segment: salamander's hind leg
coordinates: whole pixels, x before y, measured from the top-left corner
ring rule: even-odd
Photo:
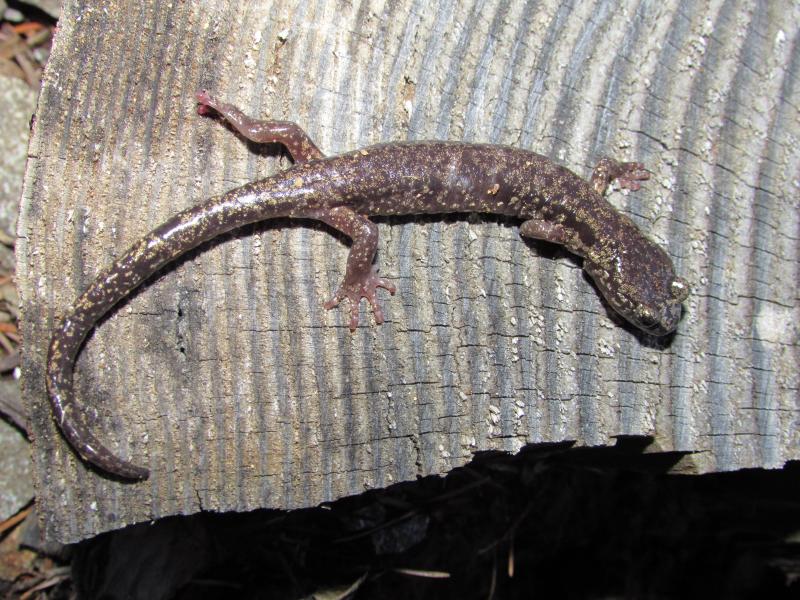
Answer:
[[[352,332],[358,326],[360,301],[364,297],[372,307],[375,320],[378,324],[383,323],[383,314],[376,297],[377,288],[384,288],[394,295],[396,289],[394,285],[377,275],[373,262],[377,247],[378,233],[376,225],[365,217],[345,207],[337,207],[315,211],[308,216],[322,221],[352,238],[352,244],[348,258],[344,280],[334,296],[323,305],[327,309],[335,308],[344,298],[349,301],[351,316],[349,327]]]
[[[590,180],[595,190],[598,194],[603,195],[611,182],[617,180],[620,186],[635,191],[641,188],[640,182],[649,179],[649,174],[642,163],[634,162],[620,162],[604,156],[598,163],[593,172]]]
[[[198,104],[197,113],[203,115],[211,115],[216,112],[223,116],[242,136],[256,143],[280,143],[286,147],[294,161],[298,163],[323,157],[321,152],[306,133],[295,123],[288,121],[264,120],[256,120],[247,116],[233,105],[221,102],[211,96],[205,89],[196,93]]]

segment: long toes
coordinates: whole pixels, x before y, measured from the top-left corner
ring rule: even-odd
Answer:
[[[641,184],[639,182],[649,179],[650,175],[647,171],[630,171],[618,178],[618,184],[623,188],[635,191],[641,188]]]
[[[379,279],[377,283],[376,282],[376,287],[380,287],[389,291],[392,296],[396,293],[396,287],[390,282],[384,279]]]
[[[378,303],[374,293],[365,296],[367,299],[372,309],[374,317],[376,324],[382,324],[384,319],[383,313],[381,308]]]
[[[361,300],[366,299],[372,309],[376,325],[384,322],[384,315],[378,301],[376,292],[378,287],[387,289],[393,296],[396,292],[396,287],[389,281],[376,277],[370,277],[365,282],[354,284],[346,284],[341,287],[333,298],[324,303],[324,308],[329,310],[339,305],[342,300],[347,300],[350,308],[350,316],[349,327],[351,331],[355,331],[359,322],[359,311]]]
[[[324,303],[323,306],[326,310],[330,310],[338,306],[342,300],[342,296],[338,294],[329,300]]]
[[[351,316],[349,324],[349,328],[351,332],[354,332],[357,328],[359,320],[359,303],[351,301],[350,303],[351,305],[350,312]]]
[[[626,175],[626,179],[631,180],[638,180],[642,181],[650,178],[650,174],[642,163],[632,163],[631,167]]]

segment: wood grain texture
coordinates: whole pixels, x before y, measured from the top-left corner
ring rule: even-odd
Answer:
[[[19,223],[18,264],[26,347],[23,378],[35,438],[39,502],[46,536],[70,542],[131,523],[177,513],[303,507],[421,476],[446,473],[485,449],[516,452],[526,444],[570,440],[580,445],[605,445],[620,435],[652,436],[654,450],[691,451],[679,468],[696,472],[779,466],[799,457],[798,390],[800,119],[800,10],[795,3],[646,1],[520,2],[512,0],[430,1],[93,2],[72,0],[65,7],[40,99]],[[154,279],[105,319],[86,344],[76,371],[77,397],[96,418],[96,429],[112,448],[153,470],[148,482],[124,485],[85,469],[56,432],[44,390],[43,364],[53,322],[100,269],[166,217],[204,198],[290,165],[277,148],[249,146],[218,123],[196,116],[193,91],[205,87],[255,114],[295,120],[330,154],[382,141],[432,138],[504,143],[536,150],[586,176],[601,155],[645,161],[654,176],[637,194],[612,194],[613,201],[665,247],[693,288],[679,332],[666,344],[641,336],[610,315],[575,259],[559,249],[521,241],[514,222],[474,216],[380,221],[379,267],[398,287],[398,296],[382,300],[388,322],[376,327],[362,306],[362,328],[350,335],[346,312],[321,309],[343,274],[347,246],[318,224],[264,223],[205,245]]]

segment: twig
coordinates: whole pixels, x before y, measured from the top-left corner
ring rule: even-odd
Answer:
[[[30,506],[29,507],[19,512],[11,517],[0,523],[0,534],[4,533],[8,530],[12,528],[25,519],[31,512],[34,507]]]

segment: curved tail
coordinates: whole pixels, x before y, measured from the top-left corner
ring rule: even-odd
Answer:
[[[80,408],[76,405],[73,387],[74,363],[85,339],[98,320],[123,298],[163,266],[205,241],[238,227],[264,219],[288,215],[298,206],[297,199],[280,192],[280,175],[270,179],[245,185],[179,213],[139,241],[94,280],[63,317],[52,335],[47,361],[46,384],[55,419],[66,439],[82,458],[103,470],[127,479],[147,479],[149,470],[119,458],[103,445],[92,432]]]

